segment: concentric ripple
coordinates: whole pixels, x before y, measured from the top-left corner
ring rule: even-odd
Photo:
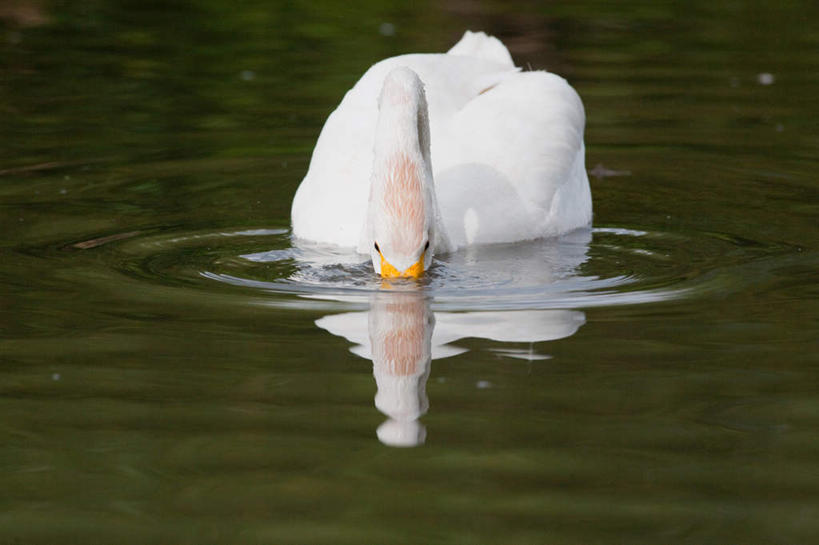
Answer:
[[[738,288],[736,268],[771,254],[775,248],[727,235],[704,233],[676,233],[600,226],[590,230],[581,230],[557,239],[469,248],[449,255],[437,256],[433,267],[421,282],[410,281],[384,282],[374,276],[368,258],[332,248],[294,245],[287,229],[266,229],[140,234],[116,241],[120,271],[144,281],[209,290],[221,287],[264,298],[265,305],[318,307],[323,300],[337,309],[339,302],[356,306],[377,290],[417,290],[420,284],[436,310],[482,310],[572,308],[655,302]]]

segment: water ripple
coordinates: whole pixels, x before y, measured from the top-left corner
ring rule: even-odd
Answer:
[[[326,300],[328,308],[358,307],[374,292],[385,289],[398,291],[417,289],[420,283],[436,310],[492,310],[574,308],[652,303],[741,289],[740,270],[744,265],[784,249],[728,234],[695,232],[679,233],[609,226],[577,231],[557,239],[483,246],[436,257],[434,266],[420,282],[406,280],[387,283],[374,276],[368,258],[348,251],[318,246],[294,246],[287,229],[253,229],[131,234],[126,238],[111,237],[109,244],[116,247],[116,268],[143,281],[209,290],[237,288],[254,296],[255,303],[275,306],[317,308]]]

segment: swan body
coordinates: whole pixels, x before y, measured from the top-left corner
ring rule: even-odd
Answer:
[[[580,97],[562,77],[543,71],[522,72],[514,65],[506,47],[495,37],[469,32],[445,54],[410,54],[386,59],[372,66],[349,91],[325,123],[314,150],[309,169],[294,197],[292,208],[293,233],[296,239],[350,248],[371,256],[376,272],[410,276],[429,267],[432,255],[475,244],[512,242],[559,235],[591,223],[591,197],[586,169],[583,136],[585,116]]]

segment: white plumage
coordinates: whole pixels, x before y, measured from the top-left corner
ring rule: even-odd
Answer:
[[[524,72],[515,67],[505,46],[495,38],[482,33],[466,32],[463,38],[446,54],[410,54],[386,59],[372,66],[346,95],[327,120],[316,145],[308,171],[295,196],[292,208],[293,234],[298,239],[357,249],[362,253],[372,253],[372,237],[365,237],[376,144],[380,94],[387,75],[400,67],[408,68],[420,77],[428,106],[431,167],[444,236],[436,236],[431,251],[443,252],[474,244],[518,241],[557,235],[590,224],[592,211],[591,196],[584,161],[583,135],[585,116],[582,103],[576,92],[562,77],[543,71]]]

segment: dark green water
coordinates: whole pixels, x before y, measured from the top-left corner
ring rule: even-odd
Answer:
[[[0,9],[0,543],[444,543],[450,544],[812,543],[819,534],[819,124],[819,8],[812,2],[567,2],[538,6],[531,2],[337,4],[328,2],[60,2],[5,0]],[[551,69],[567,77],[585,101],[587,158],[595,207],[594,231],[563,240],[487,249],[446,258],[422,289],[384,295],[361,265],[329,266],[289,249],[289,207],[324,119],[368,65],[388,55],[448,49],[467,28],[488,30],[505,40],[519,65]],[[394,376],[365,357],[381,345],[373,326],[393,320],[391,303],[400,303],[429,336],[418,347],[433,358],[401,395]],[[410,393],[422,418],[393,425],[373,403]],[[415,448],[390,448],[391,437],[418,444]]]

